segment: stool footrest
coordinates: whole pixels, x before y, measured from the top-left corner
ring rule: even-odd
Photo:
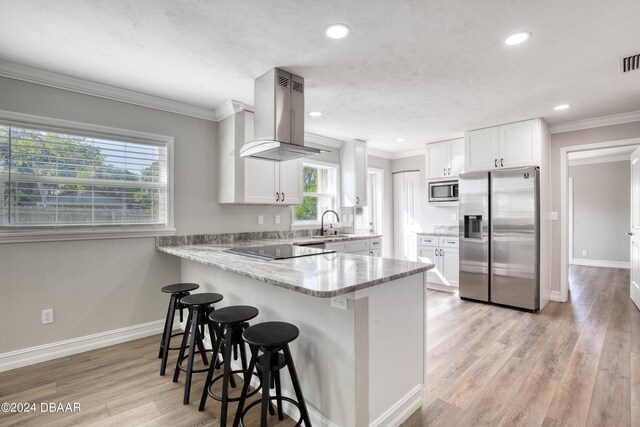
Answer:
[[[218,401],[222,401],[222,397],[217,395],[211,391],[211,387],[213,386],[215,382],[223,378],[224,374],[220,374],[212,380],[210,384],[207,387],[207,392],[210,397]],[[255,390],[247,394],[247,398],[255,395],[261,390],[259,385]],[[227,398],[228,402],[236,402],[240,400],[243,396],[233,397],[233,398],[229,397]],[[238,373],[246,374],[246,371],[242,370],[234,370],[229,372],[231,375]],[[255,376],[260,380],[260,377],[254,372],[251,374]]]
[[[274,396],[270,396],[269,401],[277,400],[286,401],[294,405],[301,413],[299,403],[295,400],[291,398],[283,396],[281,397]],[[262,400],[256,400],[250,404],[244,409],[240,418],[240,426],[245,427],[243,420],[248,411],[257,405],[261,404]],[[294,427],[298,427],[302,425],[303,421],[302,415],[301,415]]]

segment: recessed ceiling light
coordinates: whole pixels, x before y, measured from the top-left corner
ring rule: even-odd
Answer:
[[[571,107],[571,105],[569,104],[561,104],[554,107],[554,110],[558,111],[565,110]]]
[[[322,112],[318,111],[313,111],[308,114],[312,117],[318,117],[322,116]]]
[[[505,40],[505,44],[508,45],[516,45],[524,42],[530,38],[531,34],[531,32],[519,32],[510,36]]]
[[[403,138],[398,138],[400,139],[396,139],[396,142],[400,142],[398,143],[404,142],[407,140]]]
[[[326,35],[330,38],[335,39],[341,39],[348,36],[352,30],[346,24],[332,24],[326,27],[324,31]]]

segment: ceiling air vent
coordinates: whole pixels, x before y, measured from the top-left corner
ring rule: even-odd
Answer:
[[[623,73],[640,69],[640,54],[636,54],[628,56],[619,58],[619,64],[620,72]]]

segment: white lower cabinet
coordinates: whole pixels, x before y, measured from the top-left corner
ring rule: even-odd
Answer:
[[[459,280],[459,259],[458,238],[446,236],[420,236],[418,240],[418,247],[417,249],[419,261],[434,264],[434,268],[428,271],[425,277],[425,281],[428,288],[430,284],[439,285],[433,289],[442,289],[442,286],[457,288]]]
[[[348,253],[352,253],[361,255],[381,257],[381,238],[375,238],[369,239],[365,238],[361,239],[339,242],[329,242],[324,245],[325,249],[333,250],[337,252]]]

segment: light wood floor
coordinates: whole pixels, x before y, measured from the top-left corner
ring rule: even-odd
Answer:
[[[39,402],[53,402],[63,403],[76,402],[81,403],[81,412],[73,414],[67,413],[35,413],[9,414],[0,412],[0,426],[87,426],[196,426],[219,425],[220,403],[209,398],[204,412],[197,411],[206,373],[194,374],[189,405],[183,406],[184,372],[177,383],[171,382],[178,351],[172,352],[165,377],[159,376],[160,361],[157,357],[160,335],[150,337],[6,372],[0,374],[0,402]],[[259,425],[259,409],[253,409],[244,420],[247,427]],[[277,417],[270,417],[270,426],[285,427],[296,423],[287,418],[279,423]],[[235,412],[236,404],[230,404],[227,425],[231,426]],[[237,381],[238,390],[231,395],[237,395],[242,386],[242,380]],[[219,385],[215,390],[219,396],[221,390]],[[171,345],[179,345],[175,338]],[[203,367],[201,360],[196,368]]]
[[[476,426],[625,426],[640,427],[640,313],[628,298],[628,270],[581,267],[571,269],[571,304],[552,303],[539,313],[533,314],[477,303],[466,302],[451,294],[429,291],[427,297],[427,368],[428,374],[422,408],[404,424],[409,427],[432,425],[457,427]],[[10,371],[0,374],[0,402],[80,402],[82,411],[76,414],[58,413],[0,414],[0,426],[23,425],[138,425],[159,426],[218,425],[219,404],[209,399],[206,412],[197,412],[197,406],[202,386],[202,375],[196,375],[190,405],[182,406],[183,374],[178,384],[171,383],[172,367],[164,378],[158,375],[159,361],[156,357],[159,335],[135,341]],[[293,425],[290,419],[277,425]],[[173,366],[176,357],[173,353],[169,366]]]
[[[640,427],[640,313],[629,298],[629,270],[586,267],[572,267],[570,273],[571,304],[551,303],[539,313],[533,314],[482,304],[466,302],[450,294],[429,291],[427,318],[427,381],[421,409],[406,422],[404,426],[603,426],[610,427],[627,426]]]

